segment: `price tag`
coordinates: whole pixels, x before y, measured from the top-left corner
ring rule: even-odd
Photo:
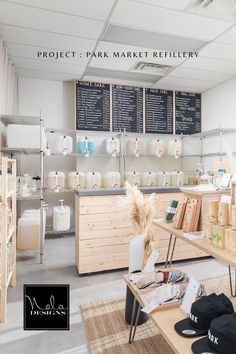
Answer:
[[[200,283],[194,279],[190,277],[190,281],[185,294],[181,307],[182,310],[188,315],[190,312],[192,304],[196,301],[197,295],[200,287]]]

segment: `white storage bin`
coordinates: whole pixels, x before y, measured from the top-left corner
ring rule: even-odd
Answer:
[[[85,174],[81,172],[77,171],[73,172],[71,172],[68,174],[67,181],[67,187],[70,189],[76,189],[85,188]]]
[[[114,137],[111,137],[105,140],[106,148],[106,152],[114,157],[120,154],[120,142],[118,138]]]
[[[182,151],[182,143],[181,141],[177,139],[172,139],[174,140],[170,140],[168,144],[168,155],[173,156],[176,158],[177,158],[181,157]]]
[[[64,200],[60,200],[58,201],[62,204],[59,206],[55,206],[53,209],[53,230],[58,232],[62,231],[66,231],[70,229],[70,207],[68,206],[64,206],[63,204]]]
[[[147,151],[149,155],[153,155],[159,157],[161,157],[165,152],[165,145],[164,141],[160,139],[157,139],[150,142],[149,142],[148,146]]]
[[[127,140],[127,154],[129,155],[133,155],[137,157],[139,157],[143,152],[143,143],[140,139],[136,137],[137,138],[132,138]]]
[[[103,186],[106,188],[115,188],[120,187],[121,183],[121,177],[119,172],[107,172],[103,177]]]
[[[22,217],[18,219],[17,238],[17,248],[20,249],[24,250],[39,249],[40,247],[40,227],[41,223],[40,218],[40,210],[36,210],[32,209],[33,210],[28,210],[23,213]],[[43,222],[44,234],[45,235],[46,218],[46,214],[44,210],[43,218]]]
[[[88,172],[86,175],[86,188],[101,188],[101,174],[98,172]]]
[[[170,186],[171,182],[170,173],[165,171],[159,171],[161,172],[157,172],[157,185],[160,186]]]
[[[60,135],[62,136],[58,136],[56,140],[56,152],[61,154],[66,155],[72,153],[73,149],[73,141],[72,137],[71,137],[67,135]]]
[[[40,149],[40,126],[36,125],[27,125],[9,124],[7,127],[7,146],[10,148],[21,148],[23,149],[32,148]],[[42,147],[45,152],[46,149],[46,137],[44,129],[42,129]]]
[[[132,172],[128,172],[126,176],[126,181],[127,181],[132,185],[142,186],[141,185],[141,176],[139,172],[133,171]]]
[[[149,171],[145,172],[144,172],[141,177],[142,186],[155,186],[156,184],[156,173]]]
[[[57,192],[65,187],[65,175],[63,172],[57,171],[52,171],[48,174],[47,181],[47,188],[55,191],[56,192]]]
[[[175,171],[171,172],[171,185],[174,186],[180,186],[184,185],[184,173],[181,171]]]

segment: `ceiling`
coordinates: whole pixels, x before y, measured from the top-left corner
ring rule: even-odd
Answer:
[[[0,0],[0,34],[8,49],[9,56],[14,65],[19,76],[55,80],[87,80],[129,84],[147,87],[203,92],[224,82],[236,77],[236,17],[214,12],[205,12],[204,8],[199,12],[191,6],[198,1],[207,3],[206,0],[75,0]],[[135,68],[140,61],[166,65],[171,67],[164,77],[153,73],[137,72]],[[199,58],[175,58],[171,57],[153,58],[152,51],[199,51]],[[74,51],[77,55],[73,58],[37,58],[37,52]],[[125,53],[130,52],[147,52],[147,57],[141,58],[117,58],[112,56],[113,52]],[[86,52],[96,52],[108,53],[108,58],[87,57]],[[211,0],[211,6],[220,2],[228,5],[234,0]]]

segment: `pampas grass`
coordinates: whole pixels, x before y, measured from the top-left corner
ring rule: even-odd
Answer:
[[[141,193],[137,186],[133,186],[126,181],[125,185],[126,189],[126,197],[127,195],[126,202],[128,203],[130,216],[132,222],[137,234],[140,234],[144,235],[145,243],[145,249],[144,262],[143,266],[145,266],[147,260],[151,254],[154,248],[153,245],[153,235],[151,229],[151,225],[155,215],[155,209],[154,204],[155,194],[152,194],[148,197],[144,197],[143,193]]]

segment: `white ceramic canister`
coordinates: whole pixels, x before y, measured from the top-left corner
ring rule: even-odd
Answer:
[[[86,188],[101,188],[101,174],[98,172],[94,172],[95,171],[91,172],[87,172],[85,180]]]
[[[71,172],[68,174],[67,181],[67,185],[68,189],[76,189],[85,188],[85,174],[83,172],[75,171],[76,172]]]
[[[171,185],[174,186],[180,186],[184,185],[184,173],[181,171],[175,171],[171,172]]]
[[[170,186],[171,179],[170,177],[170,173],[165,171],[159,171],[161,172],[157,172],[157,185],[160,186]]]
[[[56,152],[61,154],[66,155],[72,153],[73,149],[73,141],[72,137],[71,137],[67,135],[61,135],[57,137],[56,142]]]
[[[132,138],[127,140],[127,153],[128,155],[132,155],[138,157],[142,154],[143,150],[143,143],[140,139],[136,137],[137,138]]]
[[[181,157],[182,149],[182,142],[178,139],[172,139],[174,140],[170,140],[168,144],[168,155],[173,156],[176,158],[177,158]]]
[[[132,185],[142,186],[141,185],[141,176],[139,172],[133,171],[132,172],[128,172],[126,176],[126,181],[127,181]]]
[[[120,143],[119,139],[113,136],[109,138],[108,137],[105,141],[106,147],[106,152],[112,156],[113,157],[115,157],[120,154]]]
[[[55,190],[53,191],[57,192],[65,187],[65,175],[63,172],[57,171],[52,171],[48,174],[47,181],[47,185],[48,189]]]
[[[153,155],[159,157],[163,156],[163,155],[165,152],[165,145],[164,141],[160,139],[155,139],[157,140],[152,140],[148,145],[147,151],[149,155]]]
[[[121,177],[119,172],[108,172],[103,176],[102,181],[103,179],[103,187],[108,188],[117,188],[121,186]]]
[[[151,171],[149,171],[142,173],[141,180],[142,187],[143,186],[155,186],[156,184],[156,173]]]

